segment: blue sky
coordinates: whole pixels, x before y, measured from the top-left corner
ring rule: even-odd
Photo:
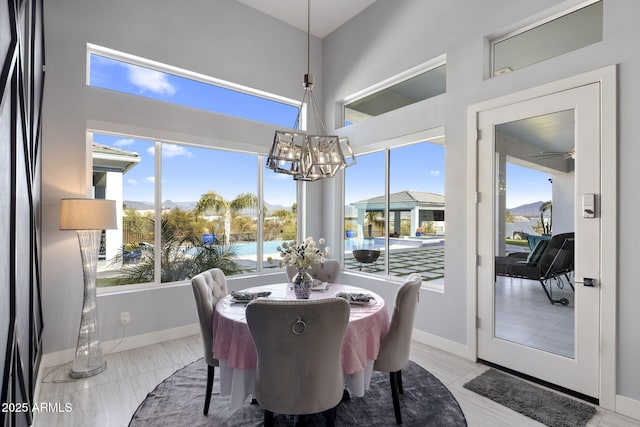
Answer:
[[[242,93],[92,54],[90,68],[90,85],[187,106],[290,127],[294,124],[297,113],[297,107]],[[257,158],[252,155],[163,143],[162,200],[196,202],[205,191],[214,190],[229,200],[244,192],[257,193]],[[390,192],[410,190],[444,194],[444,147],[436,144],[422,143],[392,149],[390,156]],[[125,200],[152,201],[154,193],[154,145],[153,141],[99,134],[94,134],[94,141],[138,153],[142,161],[124,176]],[[382,195],[384,191],[384,152],[379,152],[359,157],[358,163],[347,171],[346,203]],[[551,185],[547,182],[549,175],[510,164],[508,170],[507,206],[512,207],[541,200],[551,200]],[[295,184],[290,176],[264,169],[265,199],[267,203],[288,206],[295,202]]]
[[[514,208],[522,205],[539,201],[545,201],[552,200],[552,184],[549,182],[550,174],[538,171],[510,163],[507,163],[507,181],[506,204],[507,208]]]

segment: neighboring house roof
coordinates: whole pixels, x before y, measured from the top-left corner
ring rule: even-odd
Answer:
[[[138,153],[117,148],[93,142],[92,152],[93,166],[93,171],[116,172],[120,172],[124,174],[140,162],[141,158]]]
[[[398,192],[389,194],[389,209],[393,211],[396,210],[410,210],[416,207],[438,209],[444,209],[445,203],[445,196],[443,195],[427,192],[405,190]],[[379,196],[351,203],[351,204],[359,209],[366,209],[367,211],[382,210],[384,209],[385,196]]]

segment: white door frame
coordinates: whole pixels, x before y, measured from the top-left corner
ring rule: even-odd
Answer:
[[[477,305],[477,288],[478,284],[477,263],[491,261],[478,259],[477,222],[477,199],[483,195],[478,194],[477,163],[478,152],[477,133],[479,112],[504,106],[593,83],[600,83],[601,90],[600,107],[601,133],[601,170],[606,172],[601,175],[601,188],[600,207],[602,236],[600,338],[599,403],[601,407],[616,411],[616,354],[617,278],[616,262],[617,256],[617,135],[616,64],[606,67],[469,106],[467,117],[467,147],[468,151],[467,164],[467,186],[468,190],[467,211],[468,248],[467,253],[467,341],[468,357],[475,361],[477,357],[477,340],[476,321],[478,312]]]

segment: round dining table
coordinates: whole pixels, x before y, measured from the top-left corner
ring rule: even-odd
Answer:
[[[341,361],[345,379],[345,387],[351,395],[361,397],[368,390],[373,369],[373,363],[377,357],[381,339],[389,330],[389,315],[383,298],[372,292],[362,288],[346,285],[330,283],[325,290],[313,291],[309,299],[314,300],[333,297],[342,292],[351,293],[362,293],[371,295],[373,299],[367,303],[352,303],[349,322],[343,342]],[[248,397],[254,395],[257,354],[245,316],[246,302],[236,302],[230,294],[217,302],[213,318],[213,329],[214,333],[213,348],[214,357],[219,360],[220,392],[221,396],[231,396],[231,408],[236,409],[245,404]],[[297,300],[289,282],[277,284],[248,288],[241,292],[271,292],[267,299],[288,300]]]

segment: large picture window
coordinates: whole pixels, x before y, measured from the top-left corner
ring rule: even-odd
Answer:
[[[295,182],[273,178],[274,172],[264,169],[264,158],[258,155],[90,132],[93,142],[94,193],[96,197],[115,199],[121,210],[118,230],[107,230],[102,250],[98,286],[181,282],[204,270],[216,267],[231,275],[260,271],[271,266],[266,262],[257,262],[275,252],[274,248],[286,240],[294,239],[297,234],[295,193]]]
[[[445,215],[444,172],[444,146],[436,140],[422,142],[359,156],[356,164],[345,171],[345,241],[344,262],[345,268],[374,274],[405,276],[415,272],[421,274],[425,281],[442,282],[444,275]]]

